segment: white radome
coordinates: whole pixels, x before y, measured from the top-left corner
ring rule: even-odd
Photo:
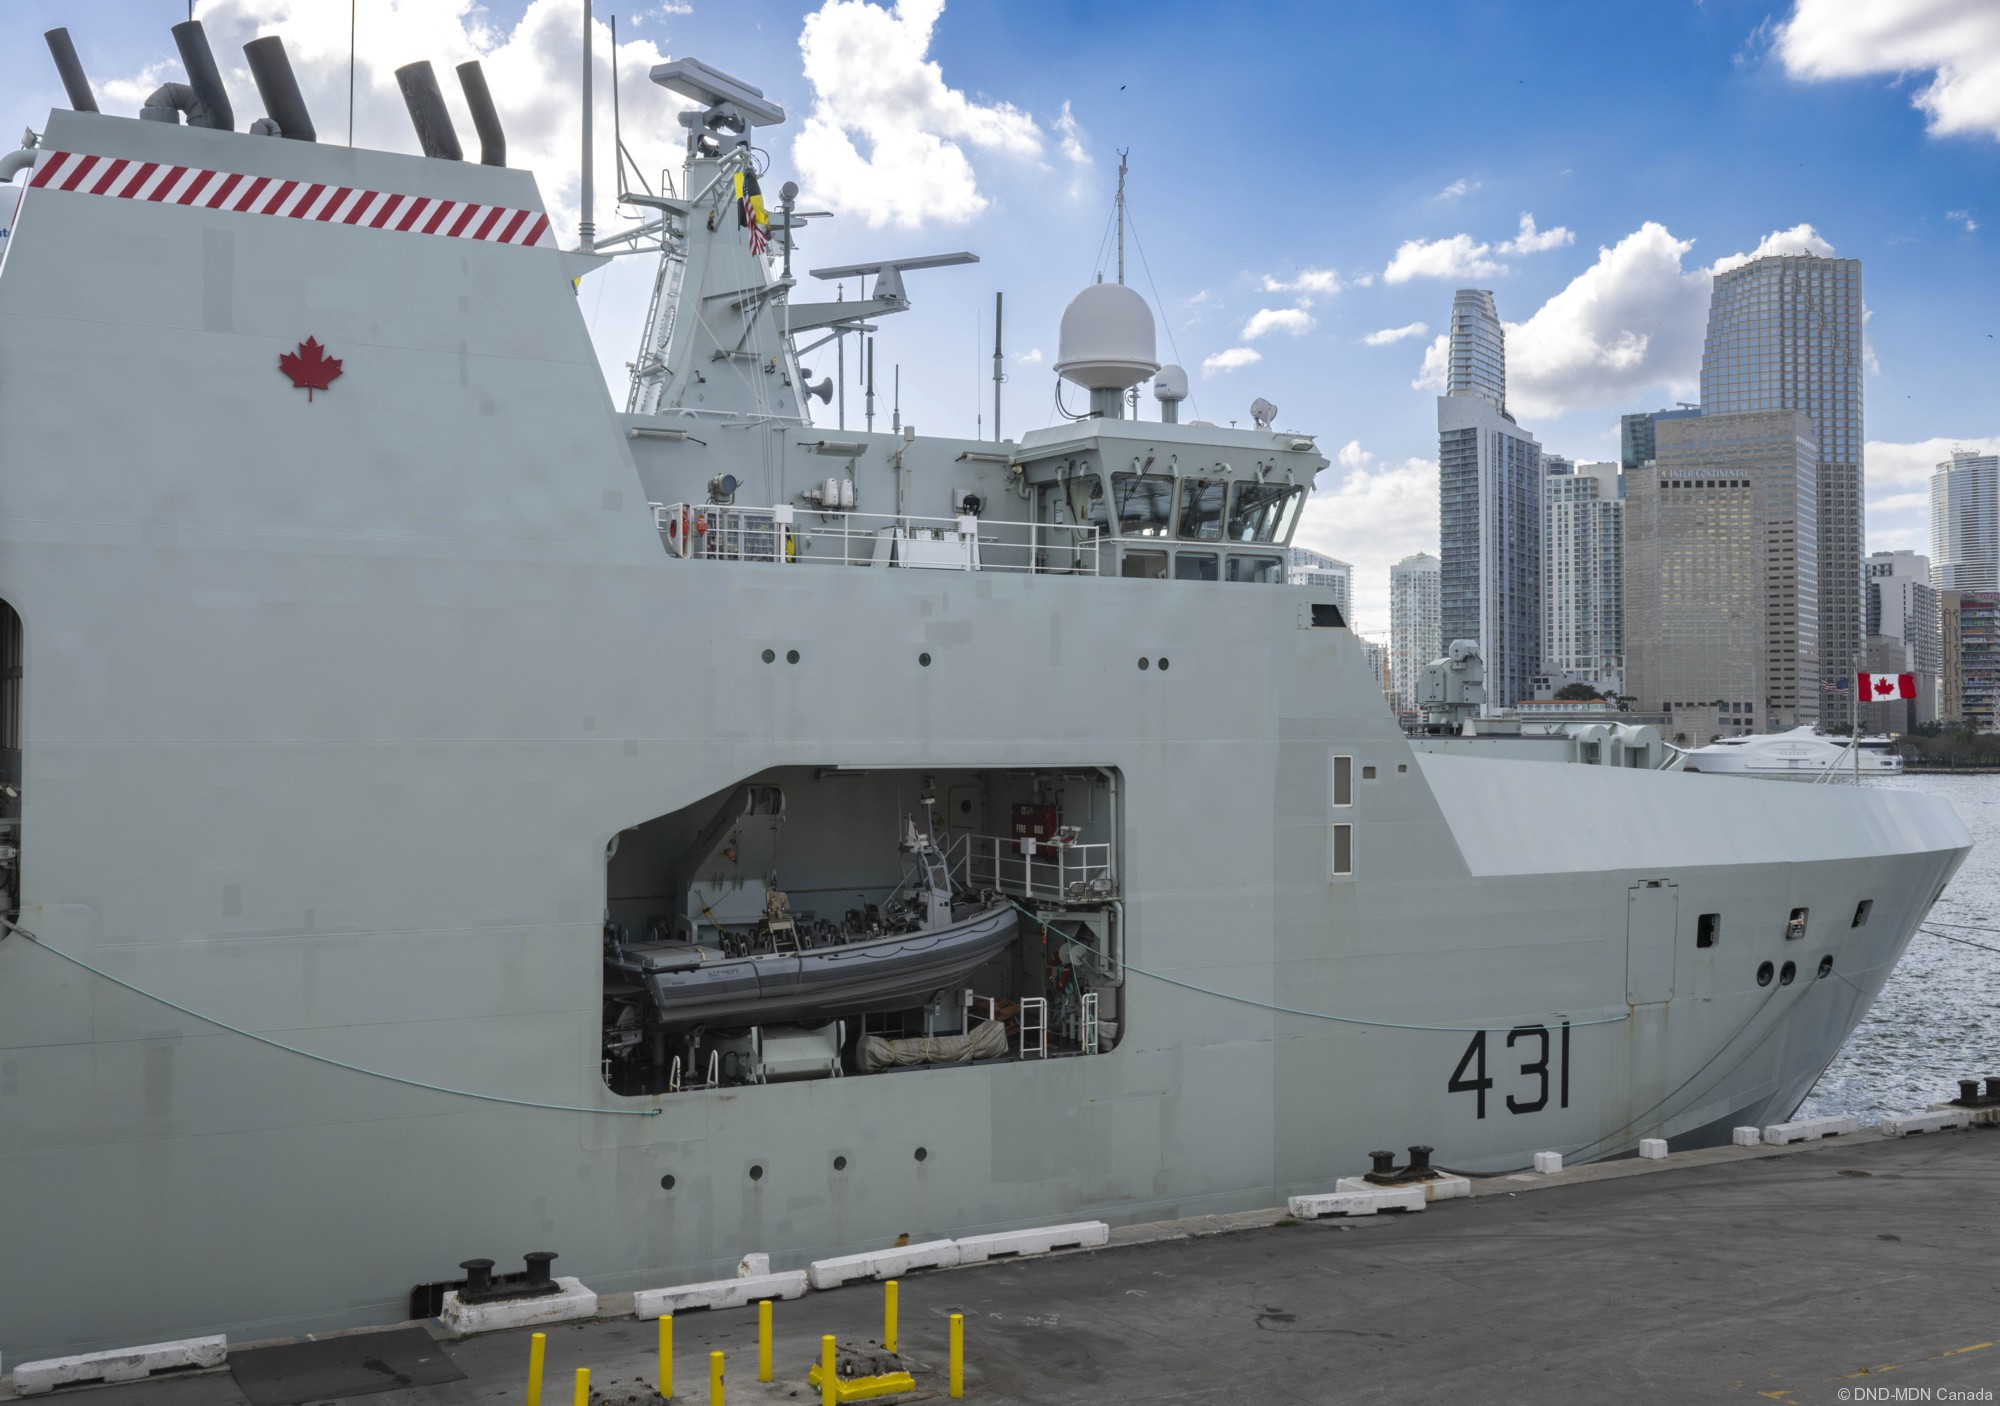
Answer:
[[[1188,397],[1189,385],[1186,370],[1177,364],[1165,364],[1159,370],[1155,378],[1153,393],[1156,399],[1162,403],[1183,401]]]
[[[1060,322],[1057,374],[1073,383],[1091,390],[1124,390],[1148,379],[1158,371],[1154,318],[1144,298],[1127,285],[1099,283],[1087,287],[1070,300]]]

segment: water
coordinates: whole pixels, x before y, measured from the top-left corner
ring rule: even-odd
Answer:
[[[1958,1079],[2000,1075],[2000,933],[1938,927],[1957,942],[1920,930],[1887,981],[1883,993],[1816,1086],[1799,1117],[1854,1114],[1869,1122],[1883,1114],[1915,1110],[1956,1095]],[[1948,923],[2000,929],[2000,775],[1924,775],[1870,779],[1870,787],[1916,790],[1947,797],[1974,838],[1975,847],[1931,913],[1927,927]]]

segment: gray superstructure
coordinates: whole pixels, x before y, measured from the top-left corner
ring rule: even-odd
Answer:
[[[733,180],[761,111],[754,90],[696,111],[682,196],[655,199],[662,288],[626,412],[608,398],[572,285],[596,260],[552,247],[532,178],[516,171],[67,110],[48,117],[0,268],[0,598],[17,621],[3,713],[18,927],[0,942],[0,1350],[8,1359],[217,1330],[251,1338],[395,1318],[462,1259],[548,1249],[600,1293],[715,1277],[759,1249],[783,1267],[839,1251],[1081,1216],[1130,1221],[1265,1205],[1364,1169],[1369,1149],[1427,1143],[1453,1168],[1508,1170],[1543,1148],[1588,1161],[1661,1135],[1687,1147],[1790,1114],[1861,1016],[1970,841],[1946,805],[1906,792],[1715,782],[1624,765],[1555,765],[1411,747],[1325,593],[1282,584],[1293,517],[1323,459],[1309,435],[1123,419],[1124,392],[1150,365],[1151,320],[1117,284],[1078,297],[1059,360],[1096,413],[1012,443],[823,428],[802,414],[798,344],[904,308],[912,260],[874,265],[867,297],[836,308],[790,297],[783,205],[762,258],[737,223]],[[675,1030],[613,957],[710,945],[751,952],[872,940],[917,894],[933,923],[999,895],[1020,918],[1008,952],[908,1010],[729,1030]],[[864,1073],[851,1045],[977,1034],[990,1061]]]

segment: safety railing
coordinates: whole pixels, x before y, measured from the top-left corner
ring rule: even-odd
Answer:
[[[1109,899],[1117,893],[1110,843],[1067,843],[970,834],[964,841],[964,872],[970,887],[987,889],[1025,899],[1062,903],[1094,903]]]
[[[653,505],[656,525],[669,552],[682,558],[792,565],[803,563],[932,570],[991,571],[1099,575],[1102,538],[1095,527],[986,519],[969,515],[947,518],[800,509],[785,505],[766,507],[682,503]]]

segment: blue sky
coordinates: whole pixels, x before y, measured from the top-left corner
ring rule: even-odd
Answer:
[[[1866,379],[1871,545],[1924,547],[1926,469],[1950,443],[1999,444],[2000,295],[1989,250],[2000,212],[2000,7],[1987,0],[1436,0],[1429,4],[954,3],[597,3],[599,18],[618,13],[628,143],[649,170],[676,163],[675,101],[642,78],[656,56],[694,55],[761,85],[792,117],[768,142],[774,172],[800,180],[807,205],[836,210],[800,255],[806,265],[967,247],[980,265],[910,276],[914,311],[882,323],[877,368],[902,364],[904,416],[927,431],[967,433],[990,408],[991,296],[1007,293],[1008,434],[1049,422],[1056,323],[1064,302],[1098,270],[1119,147],[1131,150],[1129,280],[1158,302],[1162,356],[1186,363],[1202,417],[1241,420],[1257,395],[1278,403],[1283,426],[1314,432],[1337,463],[1320,478],[1307,540],[1356,564],[1359,624],[1385,630],[1387,562],[1436,541],[1434,392],[1418,383],[1457,286],[1490,286],[1508,323],[1514,409],[1547,449],[1581,459],[1615,457],[1617,414],[1693,397],[1708,267],[1772,237],[1862,260],[1874,368]],[[388,73],[404,61],[485,55],[518,163],[534,167],[552,206],[575,209],[575,57],[582,0],[360,0],[360,142],[414,148]],[[131,113],[153,83],[179,76],[168,31],[186,0],[11,0],[0,20],[0,120],[37,128],[59,96],[39,31],[69,25],[107,111]],[[344,0],[199,0],[225,60],[254,32],[286,34],[324,136],[345,136]],[[627,259],[582,292],[609,376],[631,355],[651,269]]]

